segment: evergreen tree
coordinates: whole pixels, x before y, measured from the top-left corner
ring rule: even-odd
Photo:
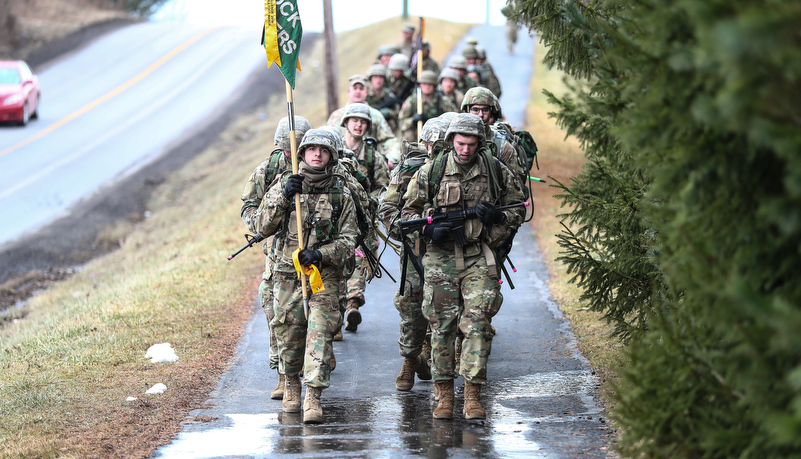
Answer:
[[[763,0],[638,0],[623,2],[519,2],[521,20],[531,25],[550,46],[548,61],[587,82],[572,98],[559,99],[557,119],[583,142],[589,161],[583,172],[565,189],[565,203],[572,206],[567,217],[581,229],[562,235],[563,255],[593,306],[614,319],[629,306],[639,331],[628,344],[632,364],[623,371],[624,382],[614,414],[622,425],[621,452],[632,457],[798,457],[801,452],[801,250],[801,3]],[[623,280],[639,279],[641,305],[633,306],[638,297]]]

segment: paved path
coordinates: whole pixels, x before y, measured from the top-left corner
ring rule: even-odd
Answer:
[[[497,330],[489,365],[489,382],[482,392],[482,401],[488,413],[487,421],[465,421],[459,412],[453,421],[432,420],[431,381],[418,382],[411,392],[397,392],[393,384],[402,363],[397,347],[398,315],[391,302],[396,286],[386,276],[368,285],[366,306],[362,310],[364,321],[356,333],[346,332],[344,341],[333,343],[339,367],[332,374],[332,387],[322,393],[325,424],[314,426],[302,425],[300,416],[281,413],[281,402],[268,399],[277,378],[275,372],[268,369],[268,329],[261,308],[255,308],[237,357],[208,402],[209,408],[193,412],[191,416],[208,416],[215,419],[210,422],[188,422],[176,440],[156,452],[156,457],[173,458],[262,457],[526,457],[580,457],[599,458],[614,457],[608,446],[609,432],[605,416],[595,399],[597,383],[576,345],[566,320],[551,299],[547,287],[547,273],[537,243],[527,224],[523,226],[511,256],[519,271],[512,275],[516,290],[504,286],[505,303],[493,323]],[[523,33],[514,57],[506,53],[502,27],[479,26],[471,32],[485,48],[503,84],[503,108],[512,124],[521,125],[530,76],[533,41]],[[398,278],[398,258],[388,250],[381,262]],[[461,379],[457,381],[457,408],[461,405]]]

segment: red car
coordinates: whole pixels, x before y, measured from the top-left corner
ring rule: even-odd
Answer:
[[[15,122],[23,126],[27,125],[29,119],[37,119],[40,97],[40,87],[38,78],[24,61],[0,61],[0,122]]]

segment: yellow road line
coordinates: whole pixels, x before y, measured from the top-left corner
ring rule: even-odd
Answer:
[[[146,77],[173,58],[206,35],[220,28],[216,28],[204,31],[194,36],[174,49],[137,75],[128,81],[111,91],[55,123],[40,131],[36,134],[4,150],[0,151],[0,158],[35,141],[52,132],[58,129],[118,95],[131,87]]]

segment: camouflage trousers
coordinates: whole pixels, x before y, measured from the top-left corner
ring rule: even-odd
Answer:
[[[491,319],[498,311],[503,300],[496,272],[488,268],[485,256],[481,253],[464,259],[465,269],[456,270],[456,260],[453,251],[430,244],[423,260],[425,279],[423,290],[423,313],[428,320],[432,332],[431,345],[432,374],[434,381],[455,379],[459,376],[455,371],[455,341],[458,329],[464,334],[459,373],[468,382],[480,384],[487,381],[487,364],[494,332],[491,326]]]
[[[423,292],[422,280],[409,259],[406,270],[404,295],[400,296],[400,288],[394,295],[394,305],[400,316],[400,337],[398,341],[401,356],[412,358],[416,357],[421,353],[425,337],[428,330],[428,320],[424,317],[422,312]],[[401,273],[402,271],[402,259],[401,261]]]
[[[258,293],[260,304],[265,314],[269,331],[269,369],[277,369],[279,359],[277,341],[271,323],[275,315],[273,301],[273,284],[272,275],[266,272],[259,287]]]
[[[347,299],[354,299],[358,301],[359,307],[365,303],[365,298],[364,294],[366,287],[366,280],[362,266],[364,259],[357,254],[355,257],[356,268],[353,273],[347,281]]]
[[[303,381],[307,386],[326,388],[330,386],[330,360],[333,353],[332,339],[342,321],[338,299],[340,278],[333,268],[321,270],[325,290],[309,296],[309,317],[305,317],[301,284],[295,273],[273,272],[274,317],[271,322],[271,328],[277,339],[279,359],[279,372],[288,375],[296,375],[303,371]]]

